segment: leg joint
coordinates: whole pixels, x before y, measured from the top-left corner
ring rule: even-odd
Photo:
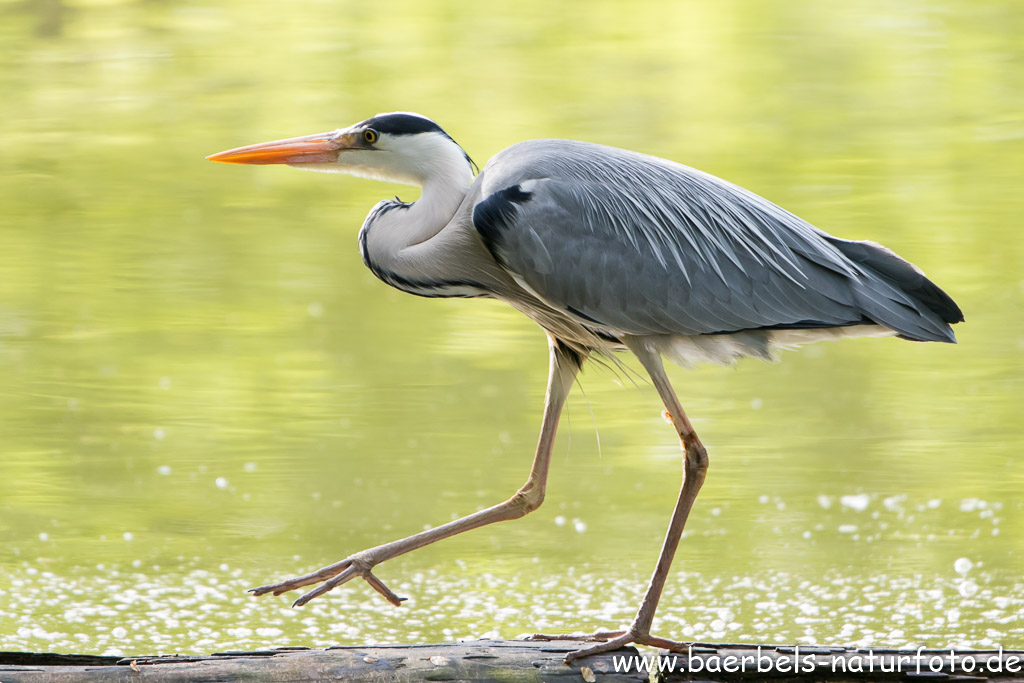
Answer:
[[[516,513],[516,518],[521,517],[526,515],[540,507],[544,500],[545,492],[543,486],[538,486],[532,482],[528,482],[513,495],[508,501],[508,503]]]
[[[364,577],[368,575],[374,566],[380,562],[375,556],[374,551],[376,548],[362,551],[354,554],[346,559],[350,562],[350,567],[359,575]]]
[[[629,627],[627,631],[630,638],[630,642],[641,643],[650,637],[650,625],[644,626],[640,624],[639,614]]]
[[[695,434],[691,433],[688,437],[684,437],[684,465],[687,472],[704,473],[708,470],[709,460],[706,449]]]

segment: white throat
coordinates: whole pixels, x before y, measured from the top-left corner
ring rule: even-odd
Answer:
[[[382,138],[376,151],[366,153],[380,156],[376,163],[381,179],[422,187],[421,197],[401,213],[394,213],[391,218],[400,220],[401,226],[391,226],[387,216],[382,216],[378,228],[382,230],[397,229],[404,233],[402,241],[407,245],[417,244],[433,236],[451,220],[473,182],[473,175],[470,163],[463,150],[451,139],[439,132]]]
[[[381,140],[378,150],[361,152],[366,155],[379,155],[374,161],[374,174],[364,173],[371,177],[422,186],[421,197],[411,204],[401,205],[396,202],[381,202],[369,213],[360,233],[360,244],[364,261],[380,277],[394,286],[417,293],[408,283],[422,280],[427,273],[432,282],[444,282],[445,274],[431,272],[438,266],[431,260],[431,242],[452,220],[472,185],[474,175],[463,149],[442,133],[426,133]],[[344,153],[339,162],[347,162]]]

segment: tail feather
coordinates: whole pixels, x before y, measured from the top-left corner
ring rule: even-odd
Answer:
[[[949,325],[964,321],[963,312],[952,298],[930,280],[915,266],[879,244],[865,241],[851,241],[830,237],[829,242],[870,276],[877,278],[876,286],[867,286],[861,294],[859,303],[867,314],[878,322],[895,330],[904,338],[919,341],[941,341],[955,343],[956,339]]]

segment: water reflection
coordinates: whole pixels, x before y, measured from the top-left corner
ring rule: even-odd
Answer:
[[[783,363],[671,372],[712,453],[712,466],[660,616],[660,633],[678,638],[845,643],[1022,646],[1021,508],[1022,242],[1016,238],[1022,158],[1021,10],[1013,3],[939,2],[924,6],[664,2],[625,16],[618,4],[489,7],[401,2],[195,5],[187,3],[17,4],[0,10],[0,177],[0,436],[1,646],[7,649],[198,652],[266,644],[435,640],[471,635],[616,626],[628,619],[650,570],[678,487],[679,455],[652,390],[594,366],[584,373],[556,450],[547,503],[533,516],[418,551],[380,569],[411,601],[396,610],[359,585],[295,611],[282,599],[251,600],[243,589],[495,503],[522,483],[535,441],[545,376],[544,337],[526,319],[496,303],[418,300],[382,286],[359,263],[354,234],[369,206],[392,193],[413,200],[414,190],[282,169],[226,169],[203,162],[203,155],[236,144],[329,128],[392,109],[418,110],[440,120],[480,163],[511,142],[544,135],[583,138],[672,157],[746,185],[840,236],[877,239],[912,259],[955,295],[968,315],[957,348],[873,339],[824,344],[786,355]]]

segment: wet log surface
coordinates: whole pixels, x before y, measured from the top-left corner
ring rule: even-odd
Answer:
[[[286,648],[241,652],[225,652],[204,656],[153,656],[119,657],[33,653],[0,653],[0,683],[88,683],[100,681],[275,681],[348,681],[372,683],[427,681],[535,682],[584,681],[855,681],[1024,681],[1024,651],[976,651],[861,649],[826,647],[695,643],[687,653],[663,654],[656,661],[654,652],[645,652],[642,661],[633,647],[584,659],[567,666],[563,661],[564,654],[586,644],[564,639],[544,642],[486,640],[452,644],[337,647],[324,649]],[[640,662],[663,669],[653,675],[636,665]]]

